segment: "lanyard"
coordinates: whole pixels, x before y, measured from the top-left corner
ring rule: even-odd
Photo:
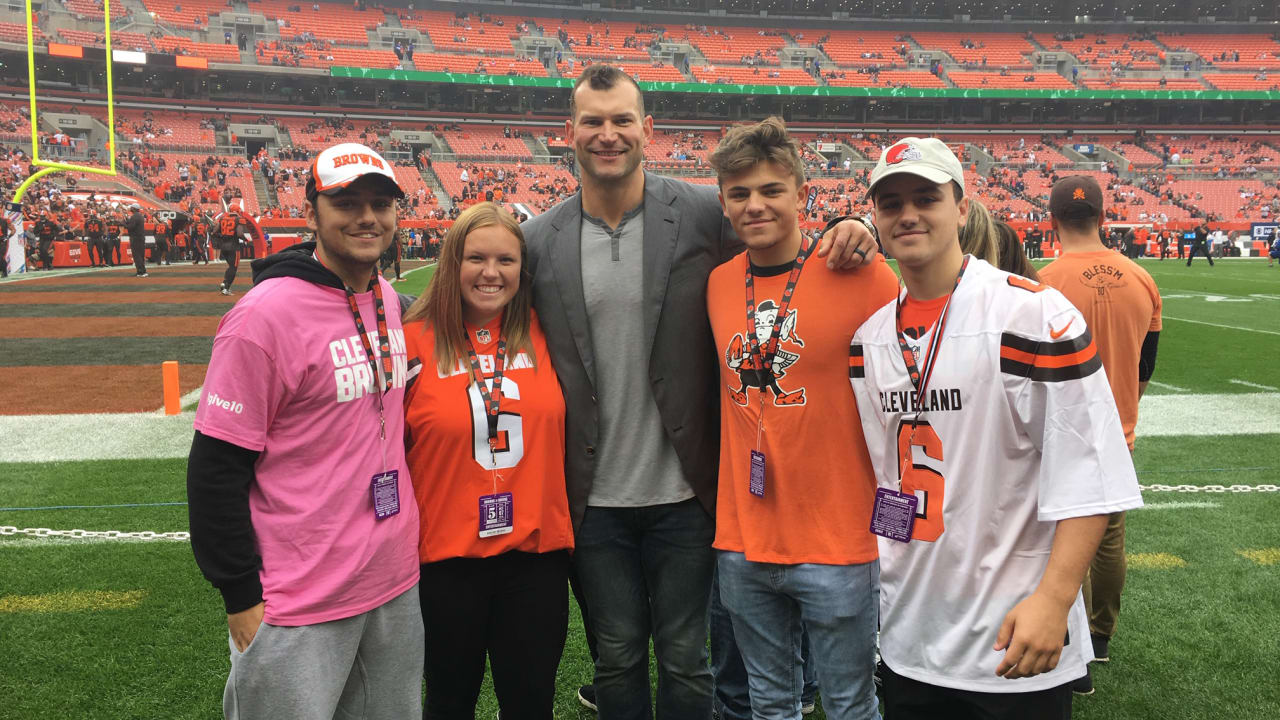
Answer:
[[[902,294],[900,293],[896,302],[896,337],[912,384],[916,391],[916,404],[922,404],[936,363],[936,359],[942,342],[951,301],[967,266],[969,256],[965,255],[951,292],[935,325],[935,330],[925,354],[925,361],[923,373],[918,367],[913,353],[903,338],[902,309]],[[905,453],[899,463],[899,491],[901,491],[906,470],[911,466],[911,449],[914,444],[915,433],[922,410],[913,413],[911,434],[905,448],[901,448]]]
[[[762,353],[756,331],[756,308],[754,290],[754,278],[749,257],[747,263],[745,283],[748,349],[757,367],[760,381],[759,396],[760,407],[757,419],[757,449],[760,448],[763,431],[764,400],[766,387],[772,377],[772,364],[777,351],[782,327],[786,319],[789,306],[805,261],[814,246],[801,239],[802,244],[788,277],[783,294],[778,304],[777,313],[769,338]]]
[[[376,271],[370,280],[369,289],[373,291],[381,366],[380,368],[370,343],[366,329],[360,314],[354,291],[344,284],[344,289],[361,343],[377,378],[377,382],[380,422],[380,439],[385,440],[385,420],[383,404],[383,394],[391,388],[393,373],[388,328],[380,283]]]
[[[956,279],[951,295],[945,304],[936,324],[936,328],[925,355],[923,372],[917,365],[914,354],[904,339],[902,319],[902,293],[898,296],[896,307],[896,336],[912,385],[916,390],[917,402],[922,402],[930,379],[936,364],[936,360],[943,338],[951,300],[965,271],[969,257],[966,255]],[[913,420],[913,429],[918,421]],[[918,420],[919,413],[915,413]]]
[[[805,244],[802,239],[802,246],[795,260],[779,303],[771,334],[762,354],[756,331],[756,307],[754,293],[754,279],[749,258],[747,265],[745,283],[748,345],[750,353],[761,373],[769,372],[776,352],[782,327],[787,315],[787,311],[804,264],[812,248],[812,244]]]
[[[498,444],[498,423],[502,392],[506,348],[504,336],[500,335],[495,360],[495,367],[493,375],[493,393],[488,390],[470,332],[467,332],[468,352],[472,373],[485,408],[488,430],[488,439],[491,455],[496,455]]]

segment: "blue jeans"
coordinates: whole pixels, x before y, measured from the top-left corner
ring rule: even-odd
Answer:
[[[751,711],[747,671],[734,635],[731,617],[721,601],[717,571],[713,581],[709,613],[711,664],[714,682],[713,717],[719,720],[751,720]],[[803,660],[803,680],[801,698],[802,706],[815,704],[819,688],[816,667],[809,645],[808,630],[802,630],[801,643],[801,656]]]
[[[742,553],[721,551],[718,557],[718,582],[748,674],[752,712],[755,720],[799,720],[802,688],[801,634],[806,628],[822,689],[824,711],[831,720],[875,720],[879,718],[873,680],[878,612],[878,561],[858,565],[842,566],[811,564],[785,565],[749,562]]]
[[[714,536],[714,522],[695,498],[680,503],[636,508],[587,507],[577,533],[574,560],[595,633],[599,654],[594,681],[600,720],[639,720],[653,717],[649,679],[648,645],[651,634],[658,667],[657,716],[661,720],[707,720],[711,714],[712,683],[706,650],[707,614],[715,556],[711,546]]]

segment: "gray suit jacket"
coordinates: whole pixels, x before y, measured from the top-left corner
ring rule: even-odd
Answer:
[[[684,476],[704,507],[714,517],[720,440],[717,359],[706,309],[705,291],[710,271],[744,249],[720,209],[715,190],[645,172],[643,273],[644,301],[642,309],[647,342],[643,348],[617,348],[617,352],[642,353],[648,358],[649,381],[667,436],[679,457]],[[581,272],[581,199],[577,194],[522,225],[528,247],[535,305],[567,403],[566,469],[568,498],[575,528],[580,524],[593,481],[599,426],[595,366]]]

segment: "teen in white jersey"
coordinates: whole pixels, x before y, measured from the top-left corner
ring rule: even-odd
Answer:
[[[1071,680],[1083,675],[1092,653],[1079,586],[1111,513],[1141,506],[1141,497],[1114,402],[1084,318],[1060,293],[961,253],[957,236],[968,209],[960,163],[942,141],[908,137],[884,151],[870,179],[877,226],[887,252],[896,258],[907,290],[876,313],[854,334],[849,372],[879,487],[872,523],[881,551],[881,652],[883,659],[886,720],[944,717],[1069,718]]]

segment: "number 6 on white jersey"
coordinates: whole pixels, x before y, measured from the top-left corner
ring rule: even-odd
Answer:
[[[483,400],[476,384],[472,382],[467,386],[473,424],[474,450],[473,455],[476,462],[487,470],[508,469],[517,466],[524,454],[521,416],[515,413],[500,412],[497,425],[498,433],[497,451],[491,454],[488,439],[488,423]],[[502,394],[504,399],[520,400],[518,384],[509,377],[502,377]],[[492,378],[485,378],[486,385],[492,393]]]

